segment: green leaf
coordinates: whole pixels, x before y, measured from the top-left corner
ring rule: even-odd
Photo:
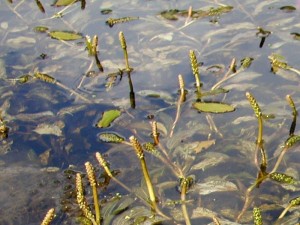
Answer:
[[[212,113],[222,113],[231,112],[235,110],[235,108],[234,107],[224,103],[220,103],[204,102],[197,102],[193,104],[193,107],[197,109],[198,111]]]
[[[122,137],[114,133],[100,133],[99,135],[99,139],[104,142],[111,143],[120,143],[124,141],[125,139]]]
[[[111,121],[112,122],[121,115],[121,112],[118,110],[109,110],[105,112],[104,112],[101,119],[97,122],[96,126],[100,128],[104,128],[110,126]]]
[[[69,31],[52,31],[50,32],[49,33],[49,34],[51,37],[52,38],[60,40],[69,41],[81,39],[84,37],[81,34]]]
[[[293,6],[283,6],[279,8],[281,9],[279,10],[285,11],[283,12],[289,13],[294,11],[297,9]]]
[[[58,0],[52,5],[57,7],[70,5],[77,1],[78,0]]]

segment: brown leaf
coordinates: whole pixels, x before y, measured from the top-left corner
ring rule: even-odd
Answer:
[[[202,152],[202,150],[206,149],[215,144],[215,139],[211,140],[209,140],[198,142],[197,143],[197,144],[194,148],[193,146],[193,150],[196,151],[194,152],[198,154],[198,153]]]

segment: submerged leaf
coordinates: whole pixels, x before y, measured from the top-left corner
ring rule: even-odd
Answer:
[[[197,102],[193,104],[193,107],[197,109],[198,111],[212,113],[222,113],[231,112],[235,110],[235,108],[233,106],[223,103],[204,102],[203,102]]]
[[[105,112],[104,112],[101,119],[97,122],[96,127],[103,128],[110,126],[111,121],[112,122],[121,115],[121,112],[118,110],[109,110]]]
[[[195,189],[198,190],[200,195],[207,195],[216,192],[221,192],[236,191],[238,190],[237,186],[234,183],[220,179],[217,179],[206,182],[203,182],[195,184]]]
[[[50,32],[49,33],[49,34],[51,37],[52,38],[60,40],[69,41],[81,39],[84,37],[80,34],[75,32],[69,31],[52,31]]]
[[[41,135],[45,135],[43,134],[49,135],[62,136],[62,129],[61,131],[62,126],[61,125],[56,123],[57,124],[51,124],[44,123],[40,124],[33,130],[37,133]]]
[[[226,93],[230,92],[229,91],[228,89],[220,88],[216,88],[218,89],[209,90],[211,91],[203,92],[201,93],[201,97],[208,96],[216,95]]]

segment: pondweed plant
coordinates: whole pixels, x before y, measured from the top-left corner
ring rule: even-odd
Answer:
[[[153,223],[167,221],[173,223],[183,220],[186,225],[192,224],[192,219],[195,212],[190,210],[190,202],[189,193],[193,191],[195,183],[194,164],[196,156],[184,152],[180,152],[180,160],[175,158],[177,153],[165,143],[164,137],[174,141],[173,139],[182,139],[177,134],[182,108],[187,103],[186,98],[187,92],[182,74],[178,75],[179,95],[176,104],[176,113],[169,128],[162,129],[163,124],[155,120],[151,120],[151,133],[152,140],[141,144],[138,130],[134,130],[128,141],[114,133],[107,132],[99,134],[100,140],[110,143],[118,143],[126,147],[131,146],[134,150],[140,164],[140,170],[143,176],[144,189],[146,190],[143,195],[122,182],[112,170],[107,162],[100,153],[96,153],[96,158],[109,180],[119,185],[131,195],[136,198],[143,208],[133,208],[131,212],[137,212],[136,216],[126,213],[127,220],[142,220]],[[287,96],[286,98],[292,110],[293,119],[288,138],[272,169],[269,169],[269,163],[263,137],[263,123],[264,115],[256,99],[250,92],[246,92],[246,97],[249,101],[258,122],[258,128],[254,158],[254,163],[258,170],[258,174],[254,183],[246,190],[244,198],[244,205],[235,221],[240,221],[250,206],[253,198],[252,194],[253,190],[261,185],[268,179],[283,183],[296,184],[295,179],[291,176],[277,171],[287,151],[300,141],[300,136],[294,134],[296,126],[298,112],[291,96]],[[192,106],[200,112],[204,112],[211,131],[223,137],[222,133],[216,125],[213,116],[209,113],[222,113],[234,111],[234,107],[225,103],[217,101],[207,100],[207,97],[228,93],[230,91],[220,87],[227,81],[249,68],[254,58],[244,57],[239,68],[236,64],[236,59],[232,58],[228,72],[207,91],[200,81],[200,68],[195,52],[190,49],[189,54],[191,70],[195,81],[195,95]],[[116,211],[116,215],[127,210],[133,202],[128,196],[126,205],[119,195],[115,200],[121,202],[118,207],[116,202],[106,203],[99,198],[99,180],[90,161],[85,163],[87,177],[90,185],[93,198],[92,205],[88,203],[87,192],[85,192],[81,174],[76,172],[76,200],[82,214],[78,217],[81,224],[91,224],[95,225],[110,224],[113,219],[109,213],[113,214],[112,207]],[[165,212],[164,207],[169,203],[160,196],[162,191],[158,189],[157,178],[153,181],[153,171],[149,170],[146,159],[148,153],[160,161],[164,169],[170,173],[173,183],[167,185],[173,185],[179,192],[178,199],[170,200],[172,204],[180,205],[180,218],[175,219],[171,212]],[[124,57],[125,67],[118,70],[118,72],[107,75],[107,86],[113,87],[118,76],[122,77],[125,72],[128,78],[129,96],[131,108],[135,108],[135,96],[131,73],[133,69],[129,64],[127,45],[123,32],[119,32],[119,40]],[[36,70],[33,74],[26,74],[14,80],[23,84],[31,80],[39,80],[56,85],[66,90],[80,99],[85,103],[93,103],[93,101],[60,83],[54,77]],[[94,36],[93,41],[86,35],[86,46],[89,55],[95,57],[97,66],[100,71],[104,70],[98,58],[98,37]],[[292,69],[286,63],[281,61],[275,54],[270,59],[274,73],[279,69]],[[200,212],[196,216],[209,218],[215,225],[222,224],[222,218],[215,213]],[[253,222],[258,225],[262,224],[264,218],[258,205],[253,210]],[[291,208],[299,205],[299,197],[291,200],[282,212],[278,219],[282,219]],[[51,209],[43,221],[43,225],[50,224],[55,211]],[[238,190],[234,184],[230,183],[232,190]],[[212,189],[211,185],[202,189]],[[163,136],[158,132],[165,130]],[[212,143],[210,139],[208,134],[208,143]],[[159,124],[161,130],[157,129]],[[5,125],[2,119],[1,124]],[[146,209],[149,213],[145,214]]]
[[[290,136],[286,141],[283,148],[280,153],[274,166],[271,170],[271,172],[267,172],[267,158],[266,153],[264,147],[263,134],[263,130],[262,113],[260,108],[255,98],[247,91],[246,95],[254,111],[258,121],[258,136],[257,140],[256,149],[259,149],[261,153],[261,163],[257,178],[254,184],[249,187],[246,192],[245,197],[244,205],[242,210],[235,221],[239,222],[249,206],[252,200],[251,197],[251,192],[267,179],[271,179],[280,183],[289,184],[297,184],[296,180],[291,176],[281,173],[277,172],[279,166],[283,158],[287,151],[300,141],[300,136],[294,134],[298,112],[297,111],[293,100],[290,95],[287,95],[286,98],[288,102],[291,107],[293,113],[293,119],[290,130]],[[298,198],[296,200],[291,202],[281,214],[278,219],[281,219],[291,207],[299,205]],[[261,219],[258,219],[256,224],[262,224]],[[258,162],[257,157],[255,152],[255,162]],[[258,210],[255,210],[254,214],[257,215]]]
[[[81,224],[90,224],[95,225],[106,224],[110,224],[113,220],[112,214],[116,216],[120,213],[125,213],[124,217],[118,217],[125,224],[139,224],[144,222],[153,223],[178,223],[178,220],[183,222],[187,225],[191,225],[194,212],[189,211],[190,200],[189,197],[189,192],[193,190],[195,183],[195,179],[193,173],[193,167],[194,157],[186,156],[182,157],[183,163],[179,162],[174,159],[172,149],[169,149],[161,140],[161,136],[158,129],[158,122],[154,120],[151,123],[151,132],[152,141],[141,144],[137,138],[140,133],[135,129],[135,135],[131,136],[128,141],[114,133],[107,132],[99,134],[100,140],[110,143],[116,143],[123,144],[124,148],[130,146],[134,151],[140,164],[140,170],[143,176],[144,189],[143,194],[129,186],[117,178],[117,176],[111,169],[109,164],[99,152],[96,153],[96,158],[108,178],[126,190],[129,194],[134,196],[142,206],[137,206],[128,211],[127,210],[133,202],[128,197],[127,201],[119,196],[111,202],[100,201],[98,194],[99,184],[98,178],[95,174],[94,168],[90,162],[85,163],[87,177],[91,187],[93,198],[94,211],[86,199],[81,173],[76,174],[76,182],[77,203],[82,212],[82,216],[78,219]],[[236,223],[242,219],[255,197],[252,194],[253,190],[260,187],[263,183],[267,179],[286,184],[296,184],[296,180],[291,176],[277,171],[287,151],[300,141],[300,136],[294,134],[296,126],[297,117],[298,113],[292,97],[288,95],[286,98],[293,112],[293,119],[288,138],[272,169],[268,170],[269,164],[263,136],[263,120],[266,115],[264,115],[256,99],[250,92],[246,92],[246,97],[250,103],[258,122],[258,129],[254,155],[254,163],[258,170],[256,181],[246,190],[244,197],[244,205],[236,219]],[[146,162],[146,154],[149,154],[160,160],[162,164],[171,174],[175,184],[179,193],[178,199],[171,200],[171,204],[180,205],[181,209],[179,213],[181,218],[174,218],[174,215],[168,213],[163,210],[165,205],[170,204],[161,198],[161,190],[157,190],[158,183],[153,182],[152,172],[149,168]],[[218,87],[230,78],[237,75],[241,71],[249,67],[253,59],[248,57],[241,62],[241,67],[236,70],[235,59],[233,59],[226,76],[225,76],[207,92],[202,91],[197,60],[194,51],[190,50],[191,69],[195,79],[196,86],[195,90],[196,94],[194,107],[200,111],[202,111],[196,103],[207,104],[203,99],[207,96],[229,92]],[[187,93],[182,75],[178,75],[179,89],[179,97],[176,106],[176,113],[173,123],[168,132],[168,138],[172,139],[176,132],[176,126],[180,119],[181,108],[185,102]],[[131,106],[135,105],[134,98],[134,91],[130,76],[132,69],[129,65],[126,43],[123,33],[120,32],[119,37],[125,60],[125,69],[119,70],[127,72],[129,79]],[[222,218],[214,212],[206,212],[205,208],[196,216],[208,218],[216,225],[222,224]],[[256,225],[263,225],[263,214],[259,206],[256,203],[252,213],[253,223]],[[299,205],[299,197],[291,200],[279,216],[279,222],[291,208]],[[213,112],[222,113],[227,112],[227,107],[224,111],[224,103],[214,102],[213,109],[204,112]],[[212,116],[209,113],[206,117],[212,129],[218,132]],[[42,76],[41,79],[49,79],[52,83],[52,79]],[[208,186],[206,191],[210,191],[211,186]],[[143,222],[131,222],[140,220]],[[207,102],[210,107],[211,102]],[[120,202],[118,206],[116,202]],[[144,213],[148,210],[147,214]]]

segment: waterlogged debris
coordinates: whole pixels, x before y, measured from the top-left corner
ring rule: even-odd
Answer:
[[[238,190],[237,186],[233,183],[225,180],[219,179],[217,179],[213,178],[216,180],[211,180],[207,182],[196,183],[194,189],[198,191],[200,195],[207,195],[216,192],[223,192],[236,191]]]
[[[49,135],[62,136],[62,128],[64,127],[64,123],[61,121],[59,121],[55,123],[42,123],[37,126],[33,131],[41,135]]]
[[[283,6],[279,8],[281,9],[280,10],[284,11],[282,12],[290,13],[296,10],[297,9],[293,6]]]
[[[112,122],[121,115],[121,111],[119,110],[109,110],[104,112],[101,119],[97,122],[96,127],[103,128],[110,126],[111,122]]]
[[[46,165],[48,165],[49,161],[50,153],[51,149],[49,149],[45,151],[39,155],[40,160],[41,164],[45,166]]]
[[[120,143],[124,141],[125,139],[119,135],[115,133],[100,133],[99,136],[98,136],[101,141],[111,143]]]
[[[83,38],[82,34],[71,31],[50,31],[49,33],[50,37],[56,39],[60,40],[69,41],[78,40]]]
[[[233,106],[223,103],[204,102],[197,102],[193,104],[193,106],[194,108],[201,112],[214,113],[225,113],[234,111],[236,109]]]
[[[63,6],[67,6],[72,4],[78,1],[79,0],[58,0],[54,2],[52,6],[60,7]]]
[[[213,140],[209,140],[197,142],[193,143],[196,145],[193,148],[193,150],[196,152],[194,153],[199,153],[203,151],[201,150],[207,149],[211,146],[214,145],[216,140],[214,138]]]

